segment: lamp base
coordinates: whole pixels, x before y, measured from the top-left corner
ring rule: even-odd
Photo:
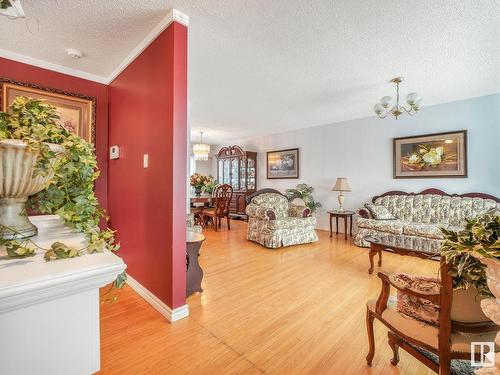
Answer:
[[[343,192],[340,192],[338,196],[339,207],[338,211],[342,212],[345,211],[343,205],[344,201],[344,197]]]

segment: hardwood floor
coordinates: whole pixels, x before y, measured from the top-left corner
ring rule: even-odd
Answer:
[[[368,351],[365,323],[366,300],[377,297],[380,287],[378,276],[368,274],[368,251],[348,243],[340,236],[330,239],[328,232],[318,231],[320,242],[274,250],[267,249],[245,240],[246,222],[232,221],[231,231],[206,231],[207,238],[201,250],[200,263],[204,270],[203,293],[191,296],[188,300],[190,316],[171,325],[128,286],[117,292],[119,299],[115,304],[101,304],[102,374],[364,374],[434,374],[402,350],[400,364],[396,367],[390,364],[391,353],[387,341],[387,331],[380,323],[375,323],[376,354],[371,368],[366,366],[365,357]],[[384,253],[382,269],[389,272],[401,271],[416,274],[436,274],[439,266],[436,262]]]

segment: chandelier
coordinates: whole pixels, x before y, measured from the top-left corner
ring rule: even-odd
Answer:
[[[203,143],[203,132],[200,132],[200,143],[197,143],[193,145],[193,149],[194,159],[197,160],[204,161],[208,160],[208,156],[210,151],[210,145],[206,144]]]
[[[392,97],[388,96],[382,97],[379,103],[374,106],[374,112],[382,119],[386,117],[390,112],[397,119],[404,111],[410,115],[416,114],[420,109],[422,100],[417,93],[411,93],[407,95],[406,101],[409,106],[409,108],[399,104],[400,97],[399,96],[399,84],[403,81],[403,77],[396,77],[389,81],[396,85],[396,101],[395,105],[391,107]]]

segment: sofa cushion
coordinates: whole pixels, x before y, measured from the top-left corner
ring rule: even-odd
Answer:
[[[434,224],[416,223],[405,223],[403,230],[403,234],[422,237],[438,239],[444,239],[439,225]]]
[[[381,205],[378,205],[370,203],[366,203],[365,206],[370,212],[374,219],[381,220],[394,220],[396,219],[385,206]]]
[[[379,231],[384,232],[395,234],[403,234],[403,228],[406,223],[402,221],[394,220],[378,220],[374,219],[358,218],[357,223],[357,227],[362,228],[371,229]]]
[[[306,227],[310,227],[314,228],[316,224],[316,218],[312,216],[304,218],[300,217],[287,217],[282,219],[272,220],[268,222],[266,227],[270,230],[289,229],[302,228]]]

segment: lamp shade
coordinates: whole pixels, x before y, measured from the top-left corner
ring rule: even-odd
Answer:
[[[336,182],[333,188],[332,187],[332,191],[347,191],[347,192],[351,191],[351,189],[348,183],[347,178],[343,177],[339,177],[341,178],[337,178]]]

